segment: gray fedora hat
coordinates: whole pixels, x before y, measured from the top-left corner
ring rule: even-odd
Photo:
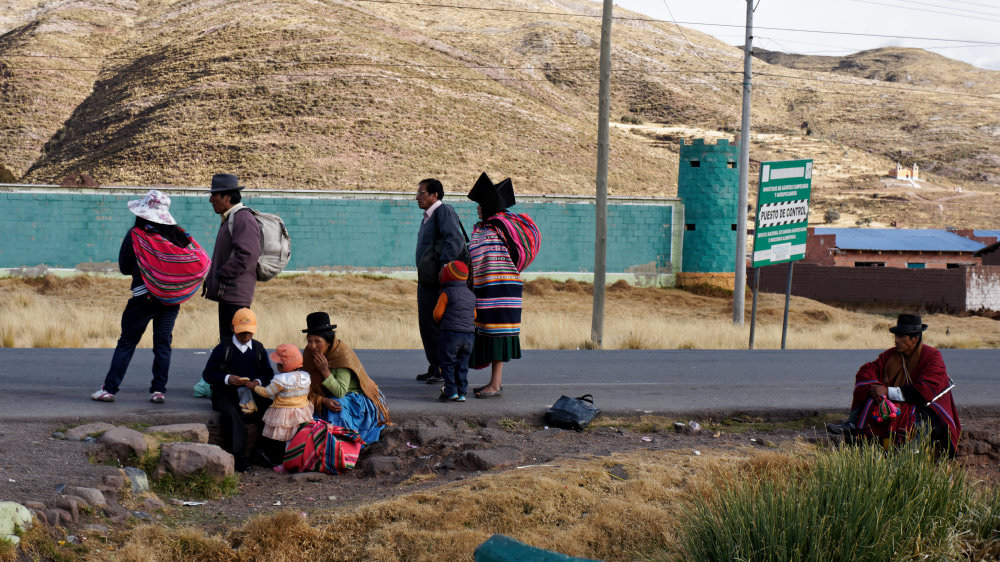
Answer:
[[[244,186],[239,185],[237,176],[232,174],[216,174],[212,177],[211,188],[211,193],[237,191],[244,189]]]

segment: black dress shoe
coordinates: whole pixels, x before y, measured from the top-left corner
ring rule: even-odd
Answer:
[[[251,456],[252,464],[268,468],[272,468],[273,467],[280,463],[273,462],[269,455],[263,451],[257,448]]]
[[[435,375],[425,379],[426,384],[440,384],[444,382],[443,378],[439,375]]]
[[[250,461],[246,456],[242,456],[242,455],[234,459],[234,470],[241,473],[249,471],[253,467]]]
[[[424,382],[433,377],[432,373],[427,372],[416,375],[416,379],[417,381]]]

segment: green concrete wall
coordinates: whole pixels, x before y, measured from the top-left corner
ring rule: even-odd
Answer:
[[[404,194],[246,191],[244,202],[257,209],[282,216],[292,238],[292,257],[288,271],[354,269],[395,271],[413,269],[415,239],[422,215],[413,198]],[[0,187],[0,268],[36,267],[88,269],[90,263],[116,262],[122,237],[135,220],[125,203],[141,197],[147,189],[112,188],[82,189]],[[680,266],[679,226],[682,214],[678,200],[626,199],[610,201],[608,215],[608,273],[671,274]],[[542,236],[541,252],[528,272],[593,272],[594,204],[590,198],[524,196],[512,210],[529,214],[539,226]],[[220,219],[212,210],[205,190],[163,189],[172,198],[171,211],[178,221],[211,254]],[[446,197],[445,202],[454,206],[469,233],[475,222],[475,205],[462,196]]]
[[[728,139],[720,139],[716,145],[706,145],[703,139],[695,139],[690,146],[681,141],[678,180],[678,196],[684,203],[683,272],[735,272],[736,233],[739,179],[737,147],[729,144]]]

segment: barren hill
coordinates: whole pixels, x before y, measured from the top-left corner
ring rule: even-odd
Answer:
[[[234,171],[251,187],[410,190],[420,177],[439,176],[448,189],[464,190],[483,169],[498,177],[511,176],[522,193],[592,193],[594,184],[600,3],[577,0],[518,0],[450,6],[346,0],[222,2],[218,0],[11,0],[0,24],[0,163],[20,182],[57,182],[68,174],[87,172],[103,184],[204,185],[214,171]],[[993,227],[1000,181],[1000,75],[918,51],[879,50],[837,60],[781,58],[755,62],[751,160],[816,158],[813,218],[834,207],[846,221]],[[660,23],[620,17],[613,27],[611,194],[666,196],[676,194],[677,137],[733,137],[739,123],[742,52],[698,32]],[[918,163],[929,182],[904,185],[883,184],[880,179],[895,162]]]

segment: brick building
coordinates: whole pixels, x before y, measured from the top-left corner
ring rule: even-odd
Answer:
[[[930,229],[870,229],[848,228],[809,228],[805,262],[822,265],[842,267],[880,267],[922,269],[949,269],[983,264],[983,258],[975,253],[989,244],[997,239],[988,235],[991,231],[961,231]]]

